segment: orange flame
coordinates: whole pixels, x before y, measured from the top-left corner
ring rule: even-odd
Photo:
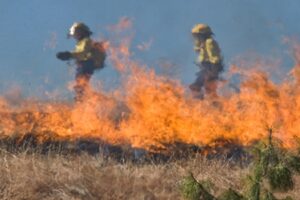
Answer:
[[[295,147],[294,137],[300,137],[300,92],[299,85],[300,75],[299,71],[300,51],[300,44],[293,48],[296,64],[293,70],[293,78],[279,84],[272,82],[266,73],[261,70],[240,71],[241,66],[235,66],[231,72],[242,74],[243,78],[238,92],[234,92],[214,99],[197,100],[192,97],[178,80],[173,80],[156,74],[154,70],[131,59],[130,47],[130,36],[116,45],[112,41],[107,42],[109,60],[122,74],[123,84],[117,91],[110,93],[90,91],[83,102],[75,104],[65,103],[39,102],[24,99],[23,104],[13,107],[8,100],[0,97],[0,138],[12,136],[16,134],[22,136],[28,133],[35,134],[41,142],[49,138],[74,140],[83,137],[99,139],[112,144],[129,144],[133,147],[142,148],[149,150],[163,148],[165,144],[170,144],[177,142],[199,145],[209,145],[218,138],[233,139],[244,145],[266,137],[268,133],[267,128],[273,128],[273,135],[282,140],[286,147]],[[125,19],[125,25],[116,25],[114,29],[128,28],[131,23]],[[225,89],[226,83],[221,87]]]

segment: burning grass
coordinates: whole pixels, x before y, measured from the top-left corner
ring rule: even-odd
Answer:
[[[133,55],[130,50],[132,35],[119,37],[118,34],[132,26],[131,22],[127,18],[121,20],[120,26],[111,27],[120,41],[111,40],[105,41],[109,62],[120,72],[121,86],[112,92],[89,88],[83,101],[79,103],[61,102],[43,102],[30,99],[13,99],[0,97],[0,142],[1,146],[0,167],[0,198],[6,199],[179,199],[178,182],[191,170],[197,180],[211,179],[214,193],[218,193],[229,187],[240,191],[244,183],[242,178],[248,170],[217,159],[208,160],[198,157],[198,153],[209,158],[221,158],[224,154],[227,159],[237,157],[239,161],[244,155],[244,149],[259,140],[268,136],[267,129],[272,128],[274,137],[279,138],[285,148],[294,149],[297,145],[295,138],[300,137],[300,75],[299,71],[300,45],[296,42],[293,49],[295,65],[292,71],[282,83],[275,83],[270,78],[270,73],[265,71],[263,66],[252,63],[251,70],[243,70],[243,66],[232,66],[228,76],[235,74],[240,77],[240,82],[233,90],[227,81],[219,82],[220,95],[214,98],[195,99],[178,80],[156,74],[154,70],[132,59]],[[297,199],[300,195],[300,187],[289,193]],[[145,158],[147,162],[135,162],[141,158]]]
[[[236,66],[232,66],[227,74],[229,80],[232,74],[240,77],[240,83],[235,85],[234,91],[227,80],[219,83],[219,96],[200,100],[194,98],[180,81],[158,74],[151,68],[134,59],[134,54],[129,50],[132,38],[132,24],[129,18],[122,18],[119,24],[110,28],[115,38],[110,38],[104,43],[108,53],[108,61],[120,72],[121,86],[110,93],[97,88],[87,88],[85,98],[81,103],[60,102],[45,102],[29,99],[21,99],[15,100],[11,98],[0,97],[0,139],[18,138],[22,141],[27,138],[33,136],[38,143],[46,143],[50,141],[75,141],[79,139],[91,139],[113,145],[144,149],[150,152],[159,152],[168,150],[169,146],[179,143],[201,147],[214,145],[216,141],[231,141],[242,146],[247,146],[258,140],[267,136],[267,129],[272,127],[274,136],[282,141],[284,146],[293,149],[296,145],[294,137],[300,137],[300,92],[299,88],[300,80],[299,66],[300,45],[294,41],[292,50],[295,60],[295,65],[290,74],[280,83],[276,83],[270,79],[272,73],[265,70],[261,63],[250,63],[250,69],[246,70],[243,62]]]
[[[265,69],[264,63],[251,63],[246,71],[244,62],[231,67],[227,74],[228,81],[219,82],[219,96],[200,100],[194,98],[180,81],[166,76],[157,74],[154,70],[136,60],[130,48],[132,37],[132,24],[129,18],[122,18],[119,24],[110,28],[115,38],[108,38],[105,44],[108,54],[108,61],[120,74],[121,83],[120,87],[111,92],[104,91],[98,88],[88,88],[82,103],[58,102],[45,102],[29,99],[17,99],[0,97],[0,140],[9,137],[26,138],[32,135],[41,143],[51,140],[56,141],[75,141],[82,138],[99,140],[112,145],[126,145],[132,148],[139,148],[154,152],[167,150],[170,145],[180,143],[202,147],[212,145],[221,138],[226,141],[233,141],[239,145],[246,146],[267,136],[267,129],[272,127],[274,136],[280,139],[285,147],[292,148],[296,146],[294,137],[300,137],[300,92],[299,88],[300,80],[299,66],[300,45],[296,42],[291,43],[295,64],[289,75],[280,83],[276,83],[270,78],[273,73]],[[234,90],[228,80],[234,75],[239,76],[240,83],[234,85]],[[273,66],[272,71],[277,70]]]

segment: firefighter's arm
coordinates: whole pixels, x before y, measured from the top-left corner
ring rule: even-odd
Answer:
[[[72,56],[70,52],[66,51],[64,52],[58,52],[56,55],[57,58],[64,61],[67,60],[69,60],[71,57]]]
[[[76,45],[76,46],[75,50],[71,52],[71,57],[77,60],[85,60],[89,59],[91,55],[90,56],[91,52],[91,45],[88,40],[85,40],[83,41]]]
[[[217,42],[212,39],[208,39],[206,42],[206,47],[208,56],[210,63],[215,64],[216,64],[220,63],[222,58],[221,59],[221,55],[219,47],[217,43]]]

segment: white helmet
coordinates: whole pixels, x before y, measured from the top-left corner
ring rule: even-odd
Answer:
[[[69,31],[68,36],[74,36],[75,32],[79,30],[88,35],[91,35],[92,33],[89,28],[88,26],[83,23],[79,22],[75,22],[70,28]]]

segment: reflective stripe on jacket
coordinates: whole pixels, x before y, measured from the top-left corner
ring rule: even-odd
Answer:
[[[78,61],[86,61],[92,59],[93,59],[93,41],[88,37],[86,37],[77,42],[77,43],[73,52],[72,53],[72,57]]]
[[[212,38],[208,38],[203,42],[201,42],[197,40],[195,46],[195,51],[199,52],[199,56],[198,61],[201,63],[207,62],[213,64],[218,64],[222,62],[222,60],[221,51],[217,42]]]

